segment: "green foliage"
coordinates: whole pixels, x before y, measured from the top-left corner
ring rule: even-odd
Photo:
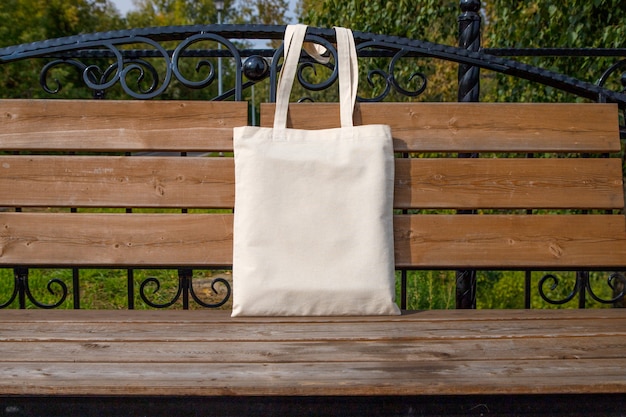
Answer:
[[[109,0],[6,0],[0,3],[0,47],[77,34],[119,29],[123,27],[124,21],[115,8]]]
[[[186,25],[200,23],[204,24],[217,22],[217,11],[213,4],[213,0],[199,0],[195,1],[183,0],[135,0],[136,10],[128,13],[127,18],[129,28],[130,27],[167,26],[172,25]],[[223,13],[223,17],[227,15],[232,5],[232,1],[225,1],[225,10]]]
[[[119,29],[123,27],[124,21],[112,4],[109,0],[6,0],[0,3],[0,47],[38,41],[53,38],[93,32]],[[50,96],[39,87],[38,81],[40,68],[46,63],[42,61],[31,61],[0,65],[0,89],[2,97],[13,98],[36,98]],[[65,90],[73,90],[72,85],[77,79],[72,73],[70,82],[64,86]],[[82,87],[76,91],[75,97],[90,96]]]
[[[451,309],[455,308],[455,279],[453,271],[406,271],[406,291],[407,297],[406,301],[407,309],[412,310]],[[400,304],[401,294],[400,286],[401,280],[401,274],[397,273],[396,279],[397,293],[396,297],[398,304]]]
[[[575,0],[567,2],[555,1],[542,1],[512,2],[505,0],[483,0],[485,16],[484,33],[484,46],[496,48],[526,48],[549,47],[574,48],[622,48],[626,46],[626,10],[622,0]],[[497,74],[494,81],[487,82],[493,89],[485,90],[484,101],[572,101],[573,98],[549,88],[542,88],[525,81]],[[600,76],[602,70],[607,69],[614,60],[613,58],[562,58],[543,57],[524,59],[528,63],[594,83]],[[621,88],[616,78],[608,87],[617,90]]]

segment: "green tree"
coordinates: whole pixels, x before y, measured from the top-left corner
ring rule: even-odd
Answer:
[[[555,47],[568,48],[622,48],[626,46],[626,9],[622,0],[574,0],[566,2],[552,0],[513,2],[505,0],[483,0],[485,17],[484,32],[484,43],[485,47],[524,48]],[[537,101],[574,100],[571,96],[535,85],[525,81],[498,75],[493,82],[492,88],[484,91],[483,100],[516,101]],[[527,63],[552,70],[590,82],[596,82],[604,69],[608,69],[614,58],[563,58],[541,57],[523,59]],[[615,89],[620,87],[616,84],[612,84]]]
[[[199,0],[195,1],[187,0],[133,0],[136,10],[129,12],[127,16],[128,26],[133,27],[163,26],[217,23],[217,11],[212,0]],[[225,1],[225,13],[227,14],[233,1]]]
[[[7,46],[78,34],[123,28],[124,21],[109,0],[6,0],[0,3],[0,46]],[[44,63],[39,66],[30,60],[29,62],[18,62],[0,67],[0,90],[3,97],[20,97],[24,98],[49,96],[39,86],[39,72]],[[78,76],[76,71],[65,69],[60,71],[75,81]],[[73,81],[64,84],[64,90],[73,92]],[[90,96],[83,88],[81,94],[76,90],[76,97]]]
[[[4,0],[0,5],[0,47],[53,38],[100,31],[120,29],[124,24],[122,17],[109,0]]]

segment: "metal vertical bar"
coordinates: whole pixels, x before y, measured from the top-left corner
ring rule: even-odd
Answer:
[[[26,309],[26,290],[29,272],[28,268],[19,267],[21,268],[14,268],[14,273],[15,285],[17,286],[18,296],[18,303],[19,309]]]
[[[481,21],[479,13],[481,5],[480,0],[461,0],[460,3],[461,14],[458,19],[459,29],[459,47],[472,51],[478,51],[480,47],[480,37]],[[476,270],[464,270],[456,272],[456,309],[471,309],[476,308]],[[479,101],[479,94],[480,90],[479,81],[479,68],[465,64],[460,64],[458,71],[458,102],[474,102]],[[458,154],[462,158],[474,157],[477,155],[467,154]],[[458,211],[459,214],[467,214],[472,212],[464,211]]]
[[[530,271],[525,271],[524,302],[524,308],[526,309],[530,309],[531,307],[531,300],[532,272]]]
[[[79,269],[77,268],[73,268],[72,270],[72,274],[73,302],[73,308],[76,309],[80,309],[80,276]]]
[[[576,278],[578,293],[578,309],[586,309],[586,291],[589,284],[589,271],[578,271],[576,274]]]
[[[188,268],[182,268],[178,270],[179,284],[182,290],[183,302],[183,309],[188,311],[189,307],[189,295],[191,285],[191,281],[193,274],[193,270]]]
[[[480,0],[461,0],[460,3],[461,14],[458,19],[459,27],[459,47],[475,52],[480,49],[480,41],[481,19],[479,13],[481,5]],[[458,72],[458,102],[475,102],[479,101],[480,86],[479,79],[479,68],[466,64],[460,64]]]
[[[400,307],[403,311],[407,309],[407,296],[408,298],[407,289],[407,270],[402,268],[401,273],[401,294]]]
[[[127,272],[127,295],[128,309],[132,311],[135,307],[134,298],[134,270],[132,269],[128,269]]]

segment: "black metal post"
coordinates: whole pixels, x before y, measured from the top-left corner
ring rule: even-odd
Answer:
[[[460,3],[461,14],[458,19],[459,27],[459,47],[474,51],[478,51],[480,47],[480,35],[481,21],[479,13],[481,5],[479,0],[461,0]],[[476,308],[476,270],[464,270],[456,272],[456,309],[471,309]],[[465,64],[460,64],[458,72],[458,102],[475,102],[479,101],[479,68]],[[466,154],[458,154],[461,158],[475,157],[478,155]],[[458,214],[465,214],[470,213],[467,211],[459,211]]]
[[[460,3],[461,14],[458,19],[459,27],[459,47],[466,49],[473,52],[477,52],[480,48],[480,41],[481,19],[479,13],[481,5],[480,0],[461,0]],[[460,64],[458,72],[458,102],[475,102],[479,101],[480,86],[479,83],[479,68],[466,64]]]

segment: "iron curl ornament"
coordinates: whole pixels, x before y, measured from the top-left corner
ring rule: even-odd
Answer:
[[[612,293],[612,297],[607,299],[599,296],[593,288],[588,271],[578,271],[576,276],[572,290],[566,295],[560,298],[554,298],[548,295],[546,288],[549,284],[549,290],[553,291],[557,290],[561,283],[561,278],[554,274],[546,274],[538,281],[538,290],[541,297],[545,302],[555,305],[562,305],[571,302],[574,298],[579,297],[579,306],[584,308],[586,301],[585,299],[587,294],[594,300],[601,304],[614,304],[623,300],[626,295],[626,277],[623,273],[615,272],[611,273],[607,279],[607,284]]]
[[[128,96],[137,99],[151,99],[162,95],[174,79],[184,86],[191,89],[203,89],[217,81],[217,72],[213,63],[205,58],[224,55],[232,60],[236,75],[234,88],[221,97],[214,98],[218,100],[233,96],[236,101],[242,101],[242,58],[236,46],[226,38],[212,33],[200,33],[184,39],[173,51],[168,51],[158,42],[145,37],[137,37],[97,43],[93,42],[83,47],[92,49],[86,54],[89,59],[112,59],[113,63],[109,64],[104,68],[97,64],[87,64],[78,58],[58,58],[44,65],[40,73],[40,86],[50,94],[58,94],[62,88],[61,82],[50,75],[53,69],[63,66],[68,66],[78,71],[85,86],[93,91],[96,96],[102,95],[109,89],[118,84]],[[208,74],[199,80],[193,80],[184,73],[181,63],[188,57],[200,57],[194,68],[197,75],[208,69]],[[204,41],[212,41],[224,46],[213,51],[189,50],[190,46]],[[130,50],[122,48],[128,45],[136,46],[141,45],[145,48]],[[49,78],[53,78],[54,86],[50,85]]]
[[[33,294],[30,287],[29,278],[29,270],[26,268],[14,268],[13,290],[7,301],[0,303],[0,309],[8,307],[18,299],[18,305],[20,309],[25,309],[28,301],[38,308],[47,309],[53,309],[62,305],[67,298],[69,293],[67,285],[63,280],[56,278],[50,279],[46,286],[47,291],[53,296],[59,298],[55,302],[48,304],[39,301]],[[55,292],[55,286],[59,291]]]
[[[140,283],[139,295],[143,302],[153,308],[166,308],[170,307],[176,303],[182,300],[183,309],[188,309],[190,298],[200,306],[207,308],[219,308],[229,301],[232,292],[230,283],[224,277],[217,277],[212,279],[210,283],[211,292],[216,295],[220,294],[219,287],[225,289],[224,294],[218,301],[213,303],[204,301],[196,292],[193,285],[193,271],[190,269],[178,269],[178,283],[175,294],[167,301],[160,303],[151,300],[148,294],[148,287],[152,287],[152,295],[157,294],[161,289],[161,281],[155,277],[149,277]]]

